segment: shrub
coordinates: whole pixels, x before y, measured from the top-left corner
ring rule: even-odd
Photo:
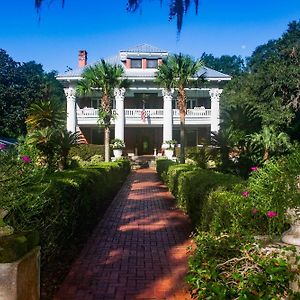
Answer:
[[[241,179],[235,176],[228,174],[224,174],[209,170],[196,169],[196,170],[181,173],[178,179],[178,189],[177,202],[182,209],[189,215],[194,225],[198,225],[201,219],[202,209],[204,205],[208,198],[210,192],[220,187],[227,189],[231,188],[232,186],[241,181]]]
[[[267,219],[265,216],[261,216],[257,211],[252,208],[251,202],[249,202],[248,197],[243,195],[247,195],[245,187],[245,184],[235,184],[230,190],[220,187],[210,193],[204,204],[199,228],[204,231],[208,231],[215,234],[219,234],[223,232],[251,234],[265,234],[267,230]]]
[[[12,198],[1,198],[0,202],[0,206],[8,210],[9,214],[6,218],[6,223],[12,226],[18,231],[29,231],[35,229],[39,231],[41,240],[43,262],[57,256],[61,248],[68,245],[76,233],[86,227],[90,228],[96,221],[100,212],[104,210],[126,177],[130,169],[130,163],[125,160],[122,160],[110,163],[102,163],[96,166],[63,171],[54,173],[46,177],[38,184],[28,182],[23,188],[22,193],[16,193],[16,197]]]
[[[202,147],[190,147],[186,149],[186,158],[190,159],[198,166],[204,169],[209,168],[211,167],[210,162],[214,161],[217,157],[217,149],[206,147],[208,146],[204,146]]]
[[[290,272],[290,268],[286,260],[278,254],[262,251],[261,247],[252,238],[247,238],[237,235],[227,235],[215,236],[208,233],[199,233],[195,238],[197,248],[189,262],[189,271],[187,279],[190,286],[193,298],[202,299],[286,299],[293,294],[289,287],[289,282],[294,278],[296,273]],[[297,298],[288,298],[291,299],[299,299]]]
[[[192,165],[186,164],[175,164],[169,166],[167,171],[163,172],[163,176],[162,176],[165,183],[168,187],[169,189],[175,197],[177,196],[178,188],[178,179],[179,175],[183,172],[191,171],[196,169],[196,167]]]
[[[164,175],[168,170],[168,169],[171,165],[175,165],[176,163],[170,160],[163,158],[161,159],[157,159],[156,162],[156,170],[160,179],[162,179]]]
[[[262,215],[267,216],[268,224],[268,234],[281,234],[285,227],[286,221],[285,211],[289,208],[299,207],[300,199],[299,186],[300,164],[300,154],[298,150],[296,152],[278,160],[272,160],[265,163],[263,167],[253,172],[252,173],[249,179],[249,202],[251,202],[252,208],[254,208]]]
[[[102,155],[100,156],[104,157],[104,145],[84,144],[82,145],[78,145],[74,146],[70,149],[69,156],[67,156],[71,159],[74,156],[79,156],[82,160],[87,161],[88,161],[95,155]]]

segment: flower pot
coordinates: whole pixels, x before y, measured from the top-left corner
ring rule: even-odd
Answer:
[[[171,160],[173,156],[174,150],[172,149],[166,149],[165,152],[165,156],[169,159]]]
[[[300,222],[298,221],[293,224],[291,224],[291,228],[283,233],[282,238],[282,240],[283,242],[288,244],[300,246]]]
[[[36,247],[24,256],[16,261],[9,263],[0,263],[0,299],[11,300],[36,300],[40,299],[40,247]]]
[[[115,158],[117,159],[122,157],[122,149],[113,149],[113,153]]]

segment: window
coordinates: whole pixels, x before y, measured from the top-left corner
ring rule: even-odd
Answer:
[[[131,59],[131,68],[142,68],[142,60],[140,59]]]
[[[156,59],[147,59],[147,68],[157,68],[158,66],[158,60]]]

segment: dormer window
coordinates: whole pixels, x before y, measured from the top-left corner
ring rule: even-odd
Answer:
[[[157,68],[158,66],[158,60],[156,59],[147,59],[147,68]]]
[[[131,68],[142,68],[142,59],[131,59]]]

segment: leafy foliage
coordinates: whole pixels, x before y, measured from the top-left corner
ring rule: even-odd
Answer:
[[[102,155],[100,156],[104,157],[104,146],[102,145],[86,144],[83,145],[73,145],[70,150],[69,155],[69,157],[70,159],[75,156],[79,156],[82,160],[87,161],[88,161],[95,155]]]
[[[208,54],[204,52],[201,56],[200,58],[203,63],[207,67],[217,70],[221,72],[232,76],[236,76],[241,74],[246,71],[245,70],[245,63],[242,57],[234,55],[232,56],[227,55],[223,55],[219,57],[215,57],[211,54]]]
[[[7,179],[5,185],[0,186],[1,197],[0,202],[0,206],[8,210],[9,214],[6,218],[6,222],[18,231],[23,231],[38,230],[41,238],[41,245],[43,249],[42,256],[42,263],[58,255],[61,248],[71,242],[76,232],[84,227],[94,225],[96,221],[99,212],[104,210],[126,177],[130,169],[130,165],[128,161],[123,160],[112,163],[104,163],[88,168],[83,168],[48,174],[47,177],[40,176],[40,173],[33,174],[30,178],[24,172],[24,181],[20,185],[20,177],[23,178],[23,175],[14,176],[10,185],[11,190],[8,192]],[[29,169],[34,168],[34,164],[25,164]],[[24,169],[19,168],[20,172]]]
[[[291,272],[286,258],[283,257],[276,253],[269,253],[263,252],[255,240],[237,235],[224,235],[216,236],[205,233],[200,233],[194,238],[198,248],[189,262],[190,270],[187,279],[191,287],[193,299],[278,299],[291,297],[295,294],[289,289],[289,281],[295,277],[295,273]]]
[[[175,0],[170,2],[169,20],[176,18],[177,22],[177,29],[179,35],[180,33],[182,28],[184,15],[186,14],[190,6],[190,0]],[[140,8],[142,4],[142,0],[128,0],[127,3],[127,10],[131,12],[135,12],[136,11]],[[46,0],[35,0],[35,6],[38,10],[41,8],[42,4]],[[197,15],[198,11],[199,0],[194,0],[196,13]],[[64,6],[65,0],[61,0],[62,4],[62,6]]]
[[[292,138],[299,137],[295,130],[288,128],[291,124],[294,127],[299,128],[299,115],[298,111],[300,96],[300,83],[299,79],[300,69],[299,57],[300,49],[300,22],[293,21],[289,24],[288,29],[279,39],[270,41],[267,44],[259,46],[248,60],[248,72],[234,78],[225,87],[221,97],[221,128],[221,132],[226,133],[231,132],[226,136],[227,140],[226,144],[232,149],[235,148],[238,152],[239,159],[238,164],[248,164],[247,161],[255,161],[257,163],[269,158],[269,156],[277,156],[290,149],[290,144],[285,133],[293,133]],[[263,149],[268,143],[272,150],[270,151]],[[275,146],[275,142],[279,142],[278,137],[281,140],[280,147]],[[252,139],[252,143],[247,143],[249,135]],[[258,155],[257,151],[259,147],[261,153]]]
[[[0,49],[0,135],[16,137],[26,133],[26,129],[25,120],[27,112],[26,109],[33,103],[43,100],[55,99],[57,101],[62,103],[65,99],[62,85],[55,79],[56,72],[45,73],[41,65],[34,62],[22,63],[16,62],[2,49]]]
[[[101,62],[93,66],[86,68],[83,73],[83,79],[79,83],[77,87],[77,92],[81,95],[91,94],[93,90],[101,90],[101,105],[99,109],[99,118],[98,123],[104,126],[104,131],[105,139],[104,137],[105,151],[105,161],[108,162],[110,157],[109,143],[110,141],[110,128],[113,115],[112,116],[111,103],[111,99],[114,89],[127,87],[129,84],[127,80],[121,79],[124,74],[124,70],[122,66],[118,65],[114,65],[107,63],[102,58]]]
[[[180,162],[183,163],[185,162],[185,117],[187,109],[185,88],[187,87],[196,81],[199,81],[202,76],[199,76],[198,73],[203,64],[200,60],[195,60],[188,55],[184,55],[180,52],[179,54],[169,55],[167,59],[158,67],[158,71],[156,74],[156,80],[160,85],[161,87],[165,88],[170,91],[175,88],[178,90],[177,106],[179,110],[180,118]]]

